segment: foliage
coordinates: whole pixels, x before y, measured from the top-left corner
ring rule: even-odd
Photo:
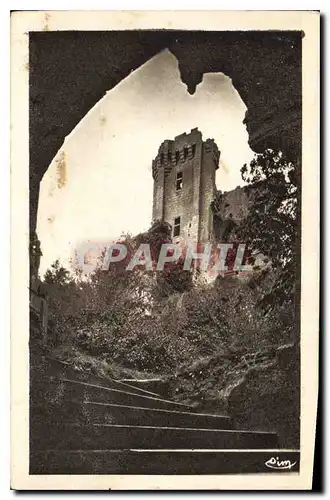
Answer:
[[[260,252],[271,259],[273,269],[278,271],[276,278],[268,290],[261,298],[260,303],[268,310],[273,310],[277,304],[293,304],[296,286],[298,235],[298,211],[297,166],[286,160],[282,153],[267,150],[262,154],[257,154],[248,167],[244,165],[241,170],[243,179],[251,189],[253,202],[248,215],[236,231],[240,238],[249,242],[250,247]]]
[[[297,263],[295,250],[298,238],[297,185],[295,167],[286,161],[282,154],[267,151],[262,155],[257,155],[250,165],[242,167],[242,175],[252,193],[252,206],[247,217],[234,229],[237,241],[244,241],[271,260],[271,264],[243,278],[235,275],[219,277],[211,283],[193,280],[190,271],[183,271],[183,259],[175,263],[167,263],[163,271],[147,270],[137,264],[132,271],[126,272],[127,263],[140,245],[147,242],[150,246],[153,263],[157,263],[162,243],[171,243],[171,227],[167,224],[157,220],[149,230],[134,237],[128,235],[121,241],[128,249],[126,260],[111,264],[106,272],[99,267],[87,278],[79,272],[72,274],[56,261],[47,272],[44,279],[48,289],[50,318],[59,340],[57,351],[62,356],[68,351],[70,360],[84,369],[111,376],[128,372],[160,375],[168,379],[171,397],[213,411],[225,411],[232,391],[240,390],[244,393],[249,374],[254,376],[250,389],[249,410],[255,403],[256,387],[260,386],[268,398],[265,413],[270,414],[274,386],[281,397],[281,383],[285,382],[288,396],[285,401],[299,397],[299,385],[291,387],[292,380],[298,377],[299,363],[291,371],[279,366],[273,355],[279,346],[294,344],[297,336],[295,307],[293,305]],[[226,260],[231,269],[232,256]]]
[[[167,297],[174,293],[182,293],[192,288],[192,276],[191,272],[183,269],[185,259],[181,258],[174,262],[169,262],[165,263],[163,271],[154,271],[155,277],[156,277],[155,286],[153,291],[156,298],[159,299],[163,297]],[[151,249],[151,255],[153,263],[153,267],[156,268],[162,244],[172,243],[171,236],[171,226],[165,222],[156,220],[148,231],[139,235],[135,239],[135,244],[138,245],[145,243],[149,244]]]
[[[211,284],[200,284],[193,287],[192,272],[183,270],[183,260],[173,263],[167,263],[163,271],[157,271],[155,264],[152,271],[146,271],[144,267],[138,265],[130,272],[126,272],[126,265],[141,244],[146,243],[150,244],[153,263],[157,263],[162,243],[171,243],[171,226],[161,221],[156,221],[149,230],[134,237],[128,235],[120,241],[129,249],[126,260],[111,264],[106,272],[99,267],[87,278],[77,271],[73,276],[56,261],[47,272],[45,276],[49,294],[51,319],[56,330],[60,343],[73,345],[82,352],[110,363],[115,362],[125,367],[157,373],[171,373],[179,370],[180,366],[193,364],[199,359],[217,354],[229,358],[242,350],[266,348],[290,341],[294,338],[295,327],[294,312],[292,305],[292,285],[296,262],[293,246],[297,236],[297,192],[294,167],[280,155],[267,150],[263,155],[257,155],[249,167],[243,166],[242,173],[244,180],[253,186],[253,206],[248,216],[236,230],[241,240],[248,240],[251,246],[271,258],[272,267],[255,272],[244,280],[233,276],[219,277]],[[259,307],[258,303],[268,306],[268,315]]]
[[[63,285],[69,283],[71,280],[69,271],[62,266],[60,264],[59,260],[56,260],[46,272],[44,278],[44,282],[48,284],[54,284]]]

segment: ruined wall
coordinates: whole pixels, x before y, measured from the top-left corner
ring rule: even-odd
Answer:
[[[174,242],[184,241],[188,242],[209,241],[212,233],[212,217],[210,207],[216,191],[215,182],[215,172],[218,167],[220,153],[213,140],[203,142],[201,133],[197,128],[192,130],[189,134],[184,133],[176,137],[173,141],[167,140],[162,143],[152,165],[154,184],[153,213],[153,220],[162,219],[171,224]],[[180,216],[180,236],[174,236],[174,220]],[[182,188],[177,190],[177,174],[182,174]]]
[[[235,189],[224,193],[218,192],[216,197],[217,199],[217,213],[223,220],[228,219],[233,219],[234,222],[239,222],[248,215],[249,208],[252,202],[252,192],[246,187],[236,187]]]
[[[226,192],[217,191],[212,205],[213,219],[213,229],[214,239],[217,241],[226,241],[237,224],[247,216],[253,201],[253,191],[250,187],[247,186],[243,187],[237,187],[233,190]]]
[[[255,190],[255,186],[245,186],[241,187],[237,187],[233,190],[223,193],[220,191],[217,192],[212,204],[213,220],[213,241],[218,243],[227,242],[232,242],[236,240],[235,233],[235,228],[248,214],[251,209],[254,200]],[[252,259],[250,263],[254,266],[254,269],[263,268],[271,264],[269,258],[257,250],[253,250],[251,254]],[[249,245],[248,241],[242,243]]]

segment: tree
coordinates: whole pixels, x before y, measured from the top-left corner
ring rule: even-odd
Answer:
[[[70,276],[70,272],[61,265],[58,259],[57,259],[46,272],[44,276],[44,282],[48,284],[54,284],[63,285],[67,284],[73,280]]]
[[[191,289],[192,287],[192,273],[188,270],[184,270],[184,258],[180,258],[175,262],[166,262],[162,271],[154,271],[153,273],[155,277],[153,292],[156,300],[178,293],[182,293]],[[157,264],[162,245],[172,243],[171,235],[172,229],[170,225],[167,222],[156,220],[147,232],[140,234],[134,238],[135,246],[137,246],[143,243],[151,245],[150,246],[154,270]]]
[[[241,223],[235,233],[242,239],[248,242],[250,248],[257,250],[271,259],[275,278],[270,290],[263,294],[261,302],[267,310],[273,309],[276,304],[292,304],[294,300],[297,269],[298,227],[297,198],[298,194],[297,183],[297,167],[291,162],[287,161],[284,154],[267,149],[264,153],[256,155],[249,166],[245,164],[241,170],[243,180],[248,184],[247,189],[251,189],[253,202],[248,215]]]

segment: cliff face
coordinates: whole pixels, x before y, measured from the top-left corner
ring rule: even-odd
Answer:
[[[226,413],[232,418],[236,428],[241,428],[245,430],[255,429],[259,431],[277,432],[281,448],[299,448],[300,432],[300,388],[299,365],[299,348],[291,344],[276,347],[232,354],[219,353],[213,356],[201,359],[192,365],[183,367],[174,377],[170,377],[168,381],[170,395],[181,402],[192,404],[204,411]]]
[[[300,434],[300,387],[299,364],[299,347],[292,345],[286,345],[277,349],[276,356],[273,363],[257,366],[247,372],[240,382],[231,392],[228,399],[228,411],[238,427],[248,429],[253,428],[263,431],[276,430],[280,441],[280,445],[284,448],[299,448]]]

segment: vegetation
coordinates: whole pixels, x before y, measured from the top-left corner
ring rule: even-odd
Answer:
[[[298,177],[297,166],[287,161],[282,153],[267,150],[262,154],[257,154],[249,166],[245,164],[241,170],[243,180],[253,187],[254,202],[248,216],[239,227],[238,234],[244,241],[248,240],[251,247],[261,252],[271,259],[273,270],[277,271],[276,278],[270,287],[260,298],[260,304],[267,310],[273,310],[276,304],[285,304],[292,307],[298,288],[298,275],[299,237],[298,214]]]
[[[248,240],[250,245],[271,259],[272,265],[256,271],[243,280],[233,276],[219,277],[211,284],[200,284],[194,287],[191,272],[183,270],[183,262],[168,263],[162,271],[148,271],[138,266],[131,272],[125,272],[127,260],[141,243],[150,243],[152,260],[157,261],[162,243],[170,243],[171,229],[167,223],[157,222],[146,232],[135,237],[127,236],[124,241],[129,250],[127,259],[109,267],[107,272],[98,267],[88,280],[79,271],[73,276],[56,261],[47,272],[44,279],[48,283],[51,327],[56,333],[58,346],[94,357],[104,362],[118,364],[126,369],[137,370],[158,374],[195,373],[188,367],[201,363],[211,367],[210,358],[233,359],[243,353],[271,349],[297,340],[294,301],[294,290],[296,271],[295,245],[297,240],[297,191],[294,166],[286,161],[282,154],[267,151],[262,155],[257,155],[250,165],[242,167],[242,177],[254,190],[253,206],[248,216],[235,231],[242,241]]]
[[[53,355],[72,362],[81,369],[105,376],[118,377],[161,376],[169,382],[169,396],[214,412],[232,408],[235,419],[248,428],[255,428],[267,421],[271,430],[277,427],[275,412],[273,421],[268,422],[274,400],[283,402],[283,428],[277,430],[285,436],[284,444],[298,447],[299,435],[299,355],[296,346],[299,342],[295,296],[297,289],[297,260],[298,226],[296,169],[279,153],[267,151],[242,168],[242,176],[253,193],[253,205],[248,215],[234,231],[231,237],[248,242],[251,249],[262,253],[270,264],[244,277],[230,276],[219,276],[211,283],[198,282],[198,286],[194,286],[192,272],[183,270],[183,261],[166,264],[163,271],[149,270],[137,265],[130,273],[125,270],[129,259],[142,242],[150,244],[152,261],[157,262],[162,243],[171,243],[171,229],[167,223],[157,222],[146,232],[133,237],[127,235],[124,242],[128,249],[128,257],[103,271],[100,266],[87,278],[79,270],[72,274],[56,261],[45,274],[44,280],[47,285],[49,300],[50,330],[54,335]],[[279,362],[279,352],[291,353],[290,349],[296,349],[289,357],[296,360],[288,370],[286,362]],[[293,408],[294,416],[286,419],[288,405]],[[258,402],[260,408],[250,413]],[[257,416],[259,421],[250,420]]]

